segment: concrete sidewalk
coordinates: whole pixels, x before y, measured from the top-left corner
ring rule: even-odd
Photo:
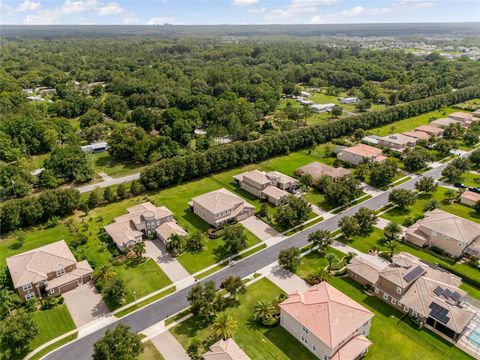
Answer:
[[[182,346],[177,340],[168,330],[167,330],[154,337],[150,340],[162,355],[165,360],[189,360],[190,358]]]
[[[380,268],[382,268],[388,265],[389,263],[387,260],[379,256],[375,255],[370,255],[362,252],[354,248],[335,240],[334,240],[332,244],[330,246],[341,252],[345,254],[351,253],[355,253],[356,255],[357,256],[362,258],[366,260],[376,266]]]

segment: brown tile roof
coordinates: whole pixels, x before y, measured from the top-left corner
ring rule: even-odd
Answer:
[[[414,131],[416,130],[412,131],[403,132],[404,135],[418,139],[424,140],[428,140],[429,139],[431,135],[423,131]]]
[[[342,152],[347,152],[358,155],[364,157],[369,157],[367,158],[380,156],[382,154],[382,150],[368,145],[362,144],[357,144],[357,145],[343,149]]]
[[[467,199],[475,202],[479,202],[480,200],[480,194],[476,193],[472,191],[466,191],[462,193],[460,197],[463,199]]]
[[[209,347],[209,351],[203,355],[203,360],[250,360],[250,359],[241,348],[237,345],[233,339],[230,338],[226,340],[220,340]]]
[[[77,262],[64,240],[60,240],[51,244],[46,245],[33,250],[9,257],[6,260],[13,282],[15,288],[32,283],[37,283],[40,281],[47,280],[47,274],[67,267]]]
[[[449,118],[440,118],[430,122],[430,124],[436,126],[445,127],[451,124],[461,123],[460,122],[460,121]]]
[[[456,118],[460,118],[466,120],[470,120],[473,116],[472,114],[464,112],[454,112],[449,115],[449,117]]]
[[[245,200],[222,187],[221,189],[210,192],[199,196],[192,199],[192,200],[212,213],[215,214],[231,209],[240,205],[243,205],[248,208],[255,208],[245,201]]]
[[[282,200],[284,197],[288,196],[289,193],[288,192],[278,188],[274,186],[267,186],[262,192],[263,194],[272,198],[278,201]]]
[[[168,241],[172,235],[186,236],[188,235],[187,231],[186,231],[175,222],[173,221],[168,221],[170,222],[165,222],[160,225],[155,229],[158,235],[162,238]]]
[[[444,131],[444,130],[438,127],[433,126],[429,125],[423,125],[418,127],[414,130],[418,131],[422,131],[425,132],[429,134],[439,135],[443,133]]]
[[[308,164],[297,168],[295,172],[297,175],[310,174],[314,180],[318,180],[323,176],[328,176],[333,178],[337,178],[349,175],[351,171],[342,167],[335,168],[325,164],[318,162],[312,162]]]
[[[312,333],[324,343],[333,348],[337,346],[359,328],[375,315],[364,307],[330,285],[325,282],[323,282],[310,288],[305,292],[295,292],[289,295],[288,299],[283,302],[279,305],[282,310],[286,312],[304,326]]]
[[[361,257],[353,257],[347,266],[347,269],[351,270],[354,273],[368,281],[373,284],[377,282],[380,269],[371,263],[367,261]]]

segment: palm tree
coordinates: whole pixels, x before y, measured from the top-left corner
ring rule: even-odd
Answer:
[[[396,251],[397,251],[399,246],[399,242],[395,240],[390,240],[385,243],[385,247],[390,251],[389,256],[392,257]]]
[[[264,300],[258,300],[256,307],[255,305],[254,316],[255,320],[263,322],[267,321],[272,319],[275,312],[275,308],[272,303],[268,302]]]
[[[457,191],[450,189],[448,189],[445,193],[445,197],[448,202],[450,202],[457,197]]]
[[[439,202],[435,199],[430,199],[425,205],[423,209],[425,212],[430,211],[435,209],[439,206]]]
[[[398,239],[398,235],[402,232],[401,225],[395,222],[390,222],[384,229],[384,235],[387,240],[394,240]]]
[[[225,340],[229,338],[233,337],[235,331],[237,327],[237,321],[228,313],[220,313],[216,318],[212,326],[212,330],[214,335],[216,339],[221,339]]]
[[[330,275],[329,271],[323,268],[320,268],[308,276],[310,284],[317,284],[322,282],[323,281],[327,281],[330,276]]]
[[[335,263],[339,261],[338,256],[333,253],[327,253],[325,256],[325,258],[328,262],[328,266],[327,270],[330,271],[331,268],[333,263]]]
[[[105,281],[105,283],[113,279],[117,276],[117,273],[108,265],[104,265],[94,271],[93,275],[93,279],[95,283],[98,281]]]
[[[139,241],[141,242],[136,243],[133,249],[137,257],[142,258],[143,254],[144,252],[145,254],[146,247],[144,241]]]

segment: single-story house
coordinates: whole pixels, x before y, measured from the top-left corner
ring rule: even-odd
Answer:
[[[302,98],[300,98],[297,100],[301,105],[308,106],[315,104],[314,102],[310,100],[306,100]]]
[[[81,150],[84,152],[89,153],[97,153],[105,151],[108,149],[108,145],[107,142],[101,141],[103,142],[98,142],[83,146],[81,146]]]
[[[195,129],[194,132],[195,135],[201,137],[208,135],[206,134],[208,133],[204,130],[200,129]]]
[[[470,206],[472,206],[472,207],[480,203],[480,194],[472,191],[466,191],[462,193],[460,197],[460,203]]]
[[[209,224],[217,228],[225,225],[229,223],[243,220],[253,215],[255,211],[255,207],[247,202],[245,200],[224,188],[219,189],[193,198],[189,205],[193,212]]]
[[[450,124],[454,124],[461,123],[460,121],[452,119],[453,118],[441,118],[434,120],[429,123],[431,125],[444,128],[449,126]]]
[[[29,300],[36,297],[40,298],[63,293],[73,289],[86,282],[90,281],[93,270],[86,260],[78,262],[63,239],[56,242],[16,255],[7,258],[6,261],[13,283],[15,289],[22,300]]]
[[[311,95],[311,93],[304,91],[300,91],[300,96],[304,98],[309,98]]]
[[[383,163],[387,158],[382,155],[382,150],[368,145],[362,144],[357,144],[357,145],[350,147],[345,148],[336,155],[338,159],[353,165],[358,165],[364,161],[368,160],[374,162]]]
[[[358,103],[359,100],[358,97],[339,97],[338,99],[341,104],[354,104]]]
[[[417,131],[413,130],[415,131],[408,131],[401,133],[404,135],[409,137],[414,138],[418,140],[428,140],[431,136],[431,135],[423,131]]]
[[[317,113],[321,113],[325,112],[330,111],[337,105],[330,103],[328,104],[314,104],[310,106],[313,110],[313,111]]]
[[[359,359],[365,354],[372,343],[368,339],[373,313],[326,282],[322,282],[303,292],[297,291],[289,294],[288,299],[280,304],[280,325],[307,348],[313,355],[322,360],[327,359]]]
[[[439,127],[428,125],[423,125],[416,128],[415,131],[422,131],[432,136],[442,137],[445,130]]]
[[[451,256],[456,257],[461,256],[469,245],[480,237],[480,225],[472,221],[462,218],[450,213],[437,209],[426,212],[424,218],[418,221],[407,229],[405,235],[405,240],[418,246],[423,247],[435,247],[444,251]]]
[[[221,339],[209,347],[209,351],[204,354],[203,357],[204,360],[251,360],[240,347],[236,343],[232,338],[230,338],[226,340]]]
[[[295,174],[301,176],[305,174],[309,174],[312,178],[314,182],[318,181],[322,176],[328,176],[332,178],[332,179],[336,179],[351,174],[351,171],[342,167],[335,168],[325,164],[318,162],[312,162],[308,164],[300,167],[296,169]]]
[[[403,151],[406,147],[414,147],[418,140],[415,138],[400,134],[391,134],[386,136],[381,137],[379,141],[379,145],[393,150]]]
[[[367,135],[362,138],[362,142],[367,144],[374,145],[378,145],[381,137],[377,135]]]

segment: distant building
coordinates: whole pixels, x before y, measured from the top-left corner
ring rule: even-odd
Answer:
[[[449,115],[450,120],[451,119],[456,120],[461,122],[463,126],[467,127],[471,127],[472,122],[479,121],[480,119],[475,117],[470,113],[462,112],[454,112]]]
[[[195,129],[194,132],[195,135],[199,137],[202,137],[207,135],[207,132],[205,130],[199,129]]]
[[[444,129],[435,126],[427,125],[423,125],[416,128],[415,131],[422,131],[432,136],[442,137],[444,132]]]
[[[93,143],[88,145],[82,146],[81,145],[81,149],[83,152],[90,153],[97,153],[105,151],[108,149],[108,145],[107,142],[96,142],[98,143]]]
[[[301,105],[308,106],[315,104],[314,102],[310,100],[307,100],[300,98],[297,100]]]
[[[322,282],[303,292],[297,291],[289,294],[288,299],[280,304],[280,324],[286,330],[319,359],[323,360],[328,359],[349,359],[353,360],[359,359],[365,354],[372,343],[368,339],[373,313],[326,282]]]
[[[468,206],[475,206],[480,203],[480,194],[476,193],[472,191],[466,191],[462,193],[460,197],[460,203],[464,204]]]
[[[362,138],[362,142],[365,143],[373,145],[378,145],[381,137],[376,135],[367,135]]]
[[[54,295],[64,293],[77,287],[82,284],[91,280],[93,270],[86,260],[78,262],[68,247],[64,240],[61,240],[14,256],[8,257],[6,261],[13,283],[13,285],[21,299],[25,300],[29,300],[36,297],[40,298]]]
[[[44,170],[44,168],[38,168],[34,170],[31,173],[31,175],[36,176],[40,175]]]
[[[415,131],[408,131],[401,133],[404,135],[409,137],[414,138],[418,140],[426,140],[430,139],[431,135],[423,131],[417,131],[413,130]]]
[[[379,146],[386,147],[393,150],[402,151],[406,148],[410,148],[415,146],[418,139],[401,134],[390,134],[379,139]]]
[[[350,147],[344,149],[337,154],[338,159],[353,165],[358,165],[364,161],[368,160],[369,161],[381,163],[385,162],[387,158],[382,155],[382,150],[368,145],[362,144],[357,144],[357,145]]]
[[[337,179],[351,174],[351,171],[342,167],[335,168],[325,164],[317,162],[312,162],[296,169],[295,174],[301,176],[306,174],[310,175],[315,182],[319,180],[323,176],[327,176],[333,179]]]
[[[452,119],[453,118],[440,118],[435,120],[434,120],[429,123],[431,125],[443,128],[447,127],[451,124],[455,124],[459,123],[462,124],[460,121]]]
[[[339,100],[341,104],[354,104],[358,103],[359,100],[358,97],[341,97],[337,100]]]
[[[305,98],[309,98],[311,95],[311,93],[305,91],[301,91],[300,94],[301,97]]]
[[[32,95],[34,96],[29,96],[28,95],[27,100],[35,102],[42,102],[47,100],[41,97],[42,96]]]
[[[331,104],[316,104],[310,105],[314,112],[319,113],[328,112],[332,111],[332,109],[337,105],[329,103]]]
[[[193,198],[189,205],[193,212],[208,223],[216,228],[221,227],[229,223],[240,221],[254,215],[255,207],[233,193],[223,188]]]

